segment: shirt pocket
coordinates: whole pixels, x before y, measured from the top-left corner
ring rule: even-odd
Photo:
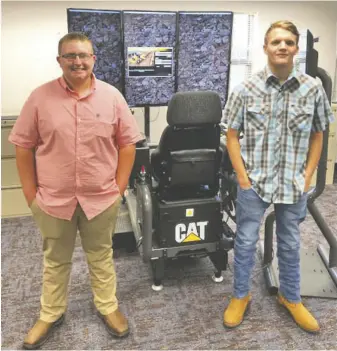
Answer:
[[[252,129],[258,131],[263,131],[267,128],[268,124],[268,119],[269,107],[262,103],[256,103],[250,106],[247,106],[247,129]]]
[[[294,133],[308,133],[311,131],[312,125],[313,113],[313,109],[314,107],[310,105],[301,106],[299,105],[293,104],[289,106],[288,115],[288,129]]]
[[[114,124],[110,124],[105,122],[98,121],[94,123],[92,130],[94,135],[99,137],[106,138],[110,138],[114,137],[116,132],[116,128]]]

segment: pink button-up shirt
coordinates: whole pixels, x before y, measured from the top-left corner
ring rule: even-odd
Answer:
[[[25,104],[15,124],[9,137],[10,142],[24,148],[35,148],[37,183],[38,188],[36,200],[42,210],[54,217],[70,220],[78,202],[89,220],[108,208],[120,195],[115,179],[118,162],[118,149],[127,145],[134,144],[142,139],[135,120],[125,100],[118,90],[105,82],[98,80],[93,76],[91,91],[87,96],[79,98],[78,94],[69,89],[63,78],[56,79],[41,86],[32,92]]]

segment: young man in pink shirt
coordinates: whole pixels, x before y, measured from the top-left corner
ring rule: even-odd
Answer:
[[[112,256],[112,239],[122,194],[126,189],[135,157],[135,144],[142,139],[136,123],[122,95],[112,86],[95,78],[92,72],[96,58],[91,41],[84,35],[77,33],[69,33],[62,38],[59,43],[57,60],[63,72],[63,76],[39,87],[31,93],[20,114],[9,138],[10,142],[16,145],[17,167],[25,197],[42,235],[43,241],[44,266],[40,318],[29,332],[24,341],[23,348],[28,349],[38,349],[48,338],[55,327],[62,323],[67,304],[67,290],[77,230],[79,231],[83,248],[87,257],[95,305],[100,316],[111,334],[117,337],[123,337],[129,334],[128,322],[118,308],[118,302],[116,298],[116,278]]]

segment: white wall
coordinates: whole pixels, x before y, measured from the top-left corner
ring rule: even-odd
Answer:
[[[59,76],[61,72],[56,61],[58,40],[67,32],[67,23],[66,8],[86,8],[109,9],[171,10],[212,11],[227,10],[246,13],[256,13],[258,17],[258,26],[256,36],[253,70],[261,68],[265,63],[265,58],[262,50],[263,38],[265,31],[272,22],[281,19],[288,19],[295,22],[299,29],[310,29],[315,37],[319,37],[320,41],[315,46],[319,53],[319,65],[328,71],[329,75],[334,76],[337,46],[336,42],[337,2],[278,2],[260,1],[256,2],[224,1],[159,1],[112,1],[108,2],[80,1],[39,1],[35,2],[27,1],[2,1],[2,70],[1,74],[2,92],[2,116],[17,115],[30,92],[39,85]],[[165,108],[151,108],[151,140],[157,142],[166,123]],[[137,109],[136,116],[139,126],[143,129],[142,109]]]
[[[337,21],[336,24],[336,53],[335,70],[334,87],[333,95],[332,98],[335,103],[337,103]],[[337,162],[337,159],[336,160]]]

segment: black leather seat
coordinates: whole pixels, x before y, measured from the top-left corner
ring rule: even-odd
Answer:
[[[219,190],[219,174],[222,152],[220,145],[220,123],[222,115],[221,102],[219,95],[213,92],[202,92],[181,92],[174,95],[169,104],[167,114],[167,121],[168,125],[163,132],[158,147],[152,152],[151,159],[152,173],[158,184],[157,193],[160,200],[176,200],[213,197]]]

